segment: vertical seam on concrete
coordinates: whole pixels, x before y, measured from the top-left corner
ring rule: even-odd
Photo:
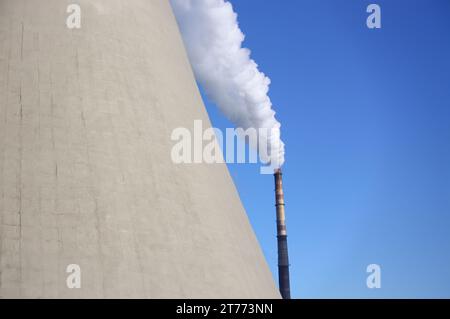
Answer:
[[[20,106],[19,114],[20,118],[19,135],[19,154],[20,152],[19,161],[19,174],[18,178],[19,180],[18,184],[19,190],[19,205],[18,209],[19,219],[19,248],[20,282],[20,288],[19,292],[21,297],[22,295],[23,276],[22,253],[22,242],[23,238],[22,217],[22,179],[23,171],[22,173],[23,165],[23,111],[22,92],[22,88],[23,84],[22,79],[23,74],[21,72],[20,77],[19,100],[19,108]],[[24,31],[24,24],[22,20],[21,25],[21,69],[22,71],[23,65],[23,53]]]
[[[11,32],[9,34],[9,46],[7,62],[6,84],[6,88],[5,92],[6,100],[4,106],[4,128],[7,124],[7,117],[9,98],[9,83],[10,65],[12,41]],[[2,273],[3,267],[1,267],[2,259],[3,236],[0,235],[0,289],[2,286]],[[2,153],[3,158],[1,170],[1,176],[3,181],[6,153],[6,148],[4,147]],[[5,185],[2,182],[2,200],[3,206],[5,201],[4,190]],[[2,210],[0,216],[0,227],[3,227],[3,215],[4,211],[2,206]],[[12,28],[10,21],[9,32]],[[5,134],[6,136],[6,129]],[[1,289],[0,292],[1,294]]]
[[[37,145],[39,157],[41,153],[41,98],[41,89],[40,58],[40,34],[41,33],[37,32],[37,53],[36,57],[37,61],[36,62],[37,74],[38,104],[37,109],[38,107],[37,117],[38,121],[37,136]],[[42,226],[42,204],[41,189],[39,185],[38,192],[38,210],[39,224],[39,228],[42,232],[43,227]],[[42,292],[44,298],[46,294],[46,275],[43,275]],[[43,252],[44,250],[43,244],[43,240],[41,238],[40,243],[40,251]]]
[[[86,155],[89,169],[90,185],[91,185],[90,190],[93,201],[94,199],[95,208],[94,215],[95,215],[97,235],[97,248],[99,259],[99,264],[101,268],[101,272],[102,274],[101,278],[102,296],[104,299],[106,290],[105,285],[105,281],[104,274],[105,270],[104,267],[102,250],[101,241],[100,219],[98,209],[98,200],[95,193],[94,180],[95,180],[93,171],[91,158],[89,150],[88,136],[86,119],[84,113],[83,102],[83,98],[81,94],[80,82],[79,75],[79,53],[77,47],[75,53],[76,54],[77,78],[77,83],[78,97],[80,102],[79,107],[81,119],[83,124],[86,149]],[[72,42],[74,39],[73,32],[71,32]]]
[[[21,26],[21,61],[23,61],[23,51],[24,35],[24,24],[22,21]]]

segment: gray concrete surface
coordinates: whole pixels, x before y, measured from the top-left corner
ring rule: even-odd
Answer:
[[[278,298],[279,294],[226,167],[222,165],[174,165],[170,158],[172,130],[177,127],[192,127],[195,119],[209,121],[195,82],[170,5],[167,0],[77,0],[82,9],[82,29],[69,30],[66,26],[67,6],[73,1],[57,0],[0,0],[0,298]],[[81,266],[81,289],[68,289],[66,268],[70,263]]]

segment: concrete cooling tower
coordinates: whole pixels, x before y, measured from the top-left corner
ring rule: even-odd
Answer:
[[[174,16],[168,0],[0,0],[0,297],[8,298],[280,298],[279,294],[226,166],[202,164],[178,165],[171,160],[171,132],[177,128],[192,128],[195,120],[202,120],[206,128],[210,123],[194,79]],[[68,6],[74,2],[81,7],[81,28],[68,28]],[[71,276],[76,274],[79,286],[70,286]]]

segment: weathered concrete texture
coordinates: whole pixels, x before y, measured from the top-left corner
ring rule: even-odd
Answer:
[[[78,0],[82,9],[82,29],[70,31],[66,26],[67,6],[72,0],[0,0],[0,297],[66,298],[185,298],[280,297],[226,167],[222,165],[174,165],[170,158],[172,143],[170,139],[173,128],[192,127],[194,119],[209,121],[196,86],[169,3],[165,0]],[[66,267],[70,264],[79,264],[82,271],[82,289],[68,289]]]

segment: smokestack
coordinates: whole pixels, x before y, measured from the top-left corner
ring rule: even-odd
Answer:
[[[283,188],[282,181],[282,173],[281,169],[277,169],[274,174],[275,180],[276,209],[277,219],[277,231],[278,253],[279,284],[279,288],[283,299],[290,299],[290,289],[289,266],[288,248],[287,241],[287,234],[285,218],[285,208]]]

